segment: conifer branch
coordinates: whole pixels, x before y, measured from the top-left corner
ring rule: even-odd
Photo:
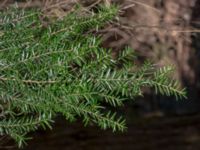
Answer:
[[[118,12],[117,6],[99,6],[95,12],[80,15],[80,10],[70,13],[62,19],[50,23],[44,27],[41,20],[42,12],[37,10],[21,11],[23,10],[10,10],[0,14],[0,98],[0,105],[3,111],[3,116],[0,120],[0,135],[9,135],[17,141],[19,146],[23,146],[25,142],[27,133],[37,130],[39,127],[50,128],[53,119],[59,114],[64,115],[67,120],[74,121],[78,117],[82,117],[85,124],[94,123],[103,129],[111,128],[114,131],[124,131],[126,128],[125,120],[121,116],[117,115],[117,107],[123,106],[125,101],[142,95],[142,90],[143,86],[155,88],[156,93],[160,93],[169,96],[174,96],[178,99],[185,97],[185,90],[180,88],[180,85],[176,81],[169,79],[169,74],[172,70],[171,67],[156,68],[151,64],[145,64],[141,67],[131,64],[135,57],[133,50],[127,47],[117,58],[113,58],[111,51],[101,47],[101,39],[90,32],[93,29],[97,29],[102,27],[107,23],[114,19]],[[106,107],[105,103],[110,106],[115,107],[115,111],[113,113]],[[121,68],[117,67],[120,63]]]

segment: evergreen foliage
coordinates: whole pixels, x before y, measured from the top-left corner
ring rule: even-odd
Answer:
[[[35,130],[40,127],[44,128],[51,128],[51,124],[56,115],[61,114],[65,116],[67,120],[74,121],[78,117],[82,117],[84,124],[94,123],[103,129],[111,128],[114,131],[123,131],[126,129],[125,120],[114,112],[109,111],[106,107],[105,103],[116,108],[122,106],[125,100],[133,99],[137,96],[142,96],[142,87],[150,87],[155,88],[156,92],[169,96],[173,95],[179,98],[185,97],[185,90],[180,88],[177,82],[172,80],[168,75],[172,70],[171,66],[157,69],[150,63],[145,63],[141,68],[133,64],[135,57],[133,52],[130,48],[126,48],[117,58],[113,58],[111,50],[105,49],[101,47],[101,38],[93,35],[87,31],[100,28],[106,23],[110,21],[117,15],[118,10],[115,6],[107,7],[102,6],[96,12],[92,12],[86,15],[78,15],[80,9],[69,14],[61,20],[57,20],[44,27],[41,18],[42,12],[34,10],[29,10],[23,11],[18,9],[0,13],[0,107],[1,111],[0,126],[0,135],[9,135],[17,141],[20,147],[25,143],[27,133]]]

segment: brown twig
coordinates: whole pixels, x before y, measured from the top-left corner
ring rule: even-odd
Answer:
[[[19,80],[23,82],[23,83],[32,84],[53,84],[58,82],[59,81],[54,81],[48,80],[50,81],[45,81],[31,80]],[[0,77],[0,80],[5,81],[19,81],[16,79],[12,78],[8,78]]]
[[[127,0],[141,6],[145,6],[144,7],[152,9],[152,10],[158,12],[156,13],[161,13],[160,10],[159,10],[156,8],[147,4],[140,2],[136,0]]]

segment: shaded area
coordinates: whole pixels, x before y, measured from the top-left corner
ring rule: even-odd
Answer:
[[[192,115],[188,116],[179,116],[160,118],[152,118],[134,119],[129,123],[127,133],[113,133],[109,131],[103,131],[97,128],[93,127],[83,127],[81,123],[69,124],[63,123],[63,120],[58,120],[53,130],[49,132],[41,132],[35,135],[33,140],[29,142],[29,146],[24,149],[27,150],[42,150],[46,149],[50,150],[54,150],[58,149],[63,150],[103,150],[101,149],[110,150],[133,150],[155,150],[159,149],[166,150],[200,150],[200,115]]]

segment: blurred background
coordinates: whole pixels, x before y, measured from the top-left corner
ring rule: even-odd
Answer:
[[[26,9],[34,7],[45,9],[47,15],[53,15],[57,17],[62,17],[68,13],[73,7],[76,2],[80,3],[87,8],[91,8],[100,3],[106,3],[107,6],[113,3],[120,5],[120,10],[119,22],[107,25],[101,32],[104,47],[112,48],[114,53],[119,51],[128,45],[134,49],[138,56],[138,64],[142,64],[144,60],[149,59],[159,66],[168,65],[172,65],[177,68],[173,76],[182,83],[182,86],[187,88],[188,95],[188,99],[176,101],[173,97],[163,97],[159,95],[155,95],[152,90],[145,90],[144,97],[140,97],[120,108],[119,112],[127,118],[128,130],[124,133],[113,133],[109,130],[103,131],[94,126],[84,127],[81,121],[70,124],[63,117],[58,117],[56,122],[53,126],[54,130],[40,131],[31,134],[33,138],[23,150],[117,150],[199,150],[200,148],[200,52],[200,0],[107,0],[15,0],[0,0],[0,10],[4,11],[8,7],[16,5],[22,9]],[[16,149],[8,139],[0,138],[0,149]]]

